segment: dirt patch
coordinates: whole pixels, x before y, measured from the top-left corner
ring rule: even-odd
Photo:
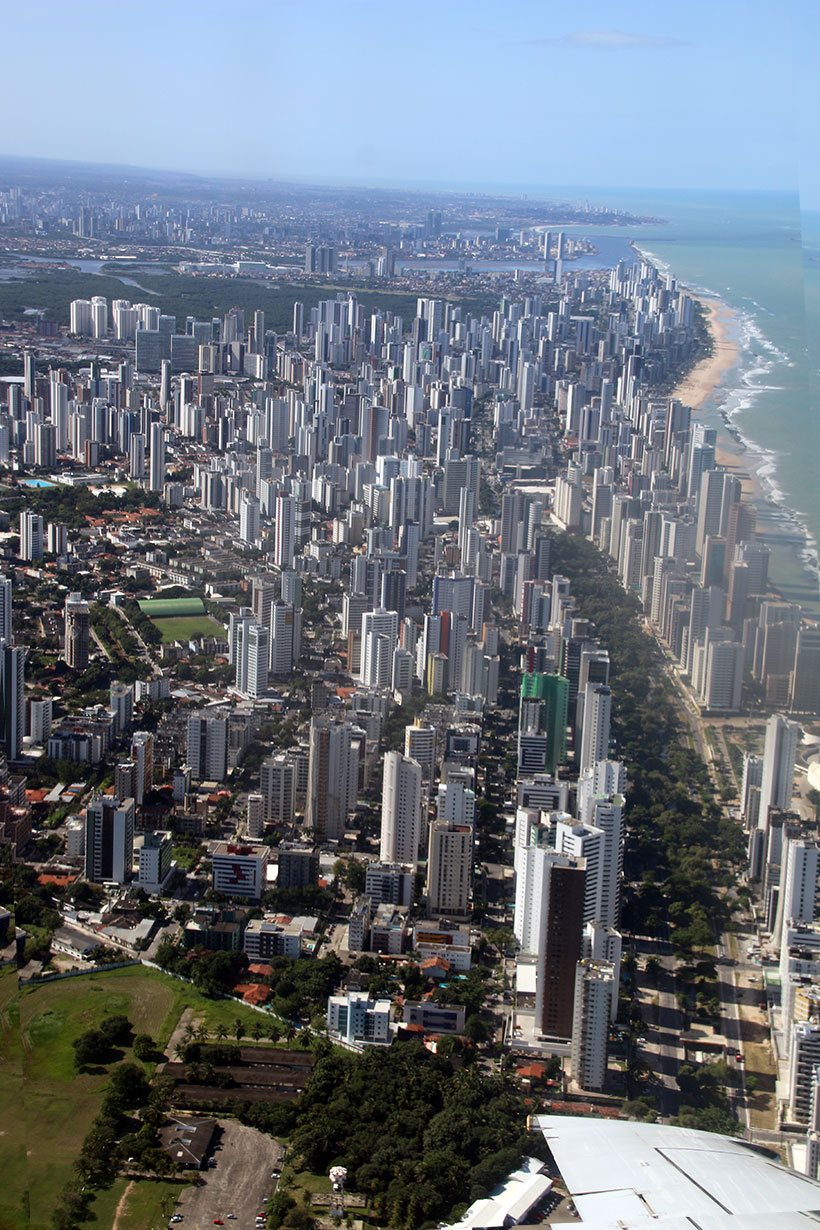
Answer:
[[[112,1230],[118,1230],[120,1218],[124,1209],[128,1197],[134,1185],[132,1180],[126,1186],[118,1202],[112,1225]]]

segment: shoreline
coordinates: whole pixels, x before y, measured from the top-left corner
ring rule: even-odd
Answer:
[[[740,368],[744,351],[738,337],[740,313],[719,297],[690,292],[705,311],[705,325],[713,346],[712,353],[700,360],[669,395],[692,407],[693,419],[700,414],[716,420],[717,436],[715,462],[741,481],[741,499],[752,504],[758,516],[757,536],[764,540],[774,532],[780,537],[787,522],[786,537],[792,538],[795,561],[813,589],[817,586],[819,576],[816,546],[799,514],[788,506],[774,479],[774,458],[743,435],[722,405],[733,393],[728,377]],[[784,591],[783,584],[770,577],[770,589],[784,600],[800,602],[802,618],[813,624],[817,621],[817,599],[794,595],[790,599]]]
[[[700,360],[672,391],[671,396],[689,406],[695,414],[706,409],[721,413],[715,403],[730,373],[740,366],[741,348],[734,334],[739,314],[723,300],[698,294],[693,296],[705,313],[705,326],[712,342],[712,353]],[[722,427],[719,431],[715,452],[716,464],[735,474],[740,480],[744,499],[765,499],[765,494],[754,470],[750,470],[748,448],[737,430],[733,428],[725,415],[721,415]]]
[[[706,313],[705,325],[712,342],[712,353],[701,359],[673,390],[671,396],[681,401],[695,411],[702,409],[721,386],[726,375],[740,363],[740,346],[732,335],[732,327],[736,322],[737,313],[722,300],[695,294],[694,299]]]

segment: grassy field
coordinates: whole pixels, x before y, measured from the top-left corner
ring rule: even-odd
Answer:
[[[10,1230],[29,1225],[26,1184],[26,1134],[21,1115],[23,1107],[23,1058],[20,1038],[17,984],[17,970],[12,967],[0,972],[0,1125],[0,1172],[4,1177],[5,1199],[0,1205],[0,1230]]]
[[[176,641],[186,641],[203,636],[212,636],[217,637],[225,635],[225,627],[209,615],[189,616],[155,618],[151,620],[162,635],[163,643],[172,643]]]
[[[118,1178],[109,1189],[96,1193],[89,1209],[89,1219],[87,1224],[100,1230],[112,1230],[114,1223],[117,1208],[128,1184],[128,1180],[124,1178]]]
[[[165,1230],[176,1203],[184,1189],[181,1184],[158,1181],[135,1181],[129,1186],[120,1215],[117,1230]]]
[[[134,967],[26,988],[18,994],[15,970],[0,974],[0,1149],[0,1171],[4,1179],[4,1198],[0,1207],[0,1230],[20,1230],[24,1227],[47,1227],[57,1196],[70,1176],[72,1164],[97,1112],[111,1069],[100,1068],[80,1075],[75,1072],[72,1041],[113,1012],[128,1014],[135,1031],[149,1033],[164,1047],[186,1006],[213,1031],[221,1023],[232,1033],[235,1020],[241,1019],[249,1035],[260,1014],[233,1001],[205,999],[196,989],[157,971]],[[107,1208],[107,1194],[99,1196],[100,1209]],[[129,1049],[122,1057],[132,1059]]]

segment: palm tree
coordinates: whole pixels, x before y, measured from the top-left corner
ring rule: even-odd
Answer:
[[[239,1042],[245,1034],[246,1030],[245,1029],[244,1024],[240,1018],[236,1018],[234,1022],[234,1035]]]
[[[193,1040],[196,1031],[190,1020],[185,1025],[183,1033],[185,1041],[189,1042]]]
[[[258,1042],[262,1034],[262,1027],[261,1022],[257,1020],[254,1023],[252,1030],[252,1034],[255,1040]]]
[[[209,1037],[209,1028],[202,1021],[196,1031],[196,1035],[197,1041],[206,1042]]]
[[[220,1022],[215,1031],[217,1037],[220,1041],[224,1041],[228,1035],[228,1031],[224,1023]]]

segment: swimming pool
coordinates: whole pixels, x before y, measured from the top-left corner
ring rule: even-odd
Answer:
[[[20,479],[20,485],[35,488],[52,488],[56,486],[55,483],[41,479]]]

